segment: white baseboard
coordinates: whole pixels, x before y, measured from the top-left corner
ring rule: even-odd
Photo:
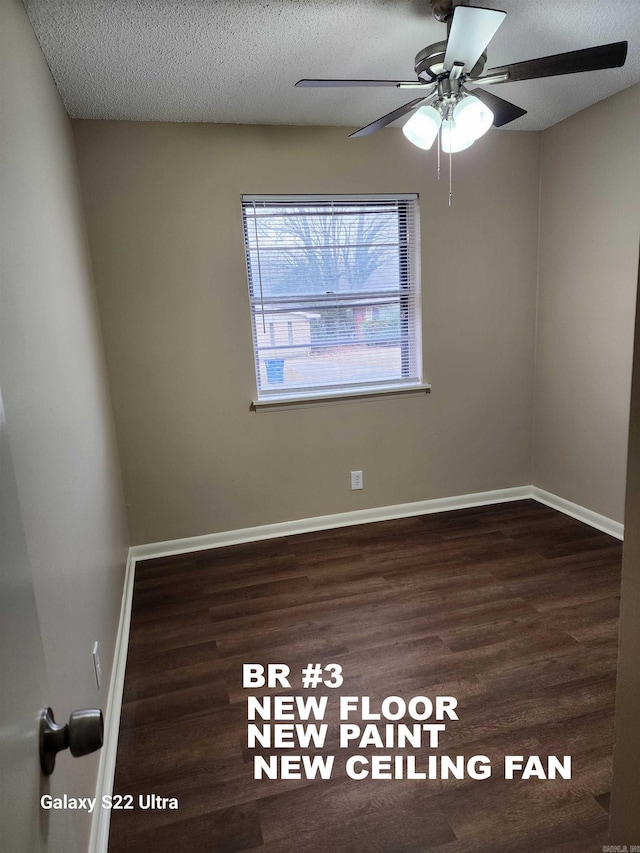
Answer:
[[[105,718],[105,730],[98,771],[96,790],[96,807],[93,814],[88,853],[107,853],[111,810],[100,808],[103,795],[111,795],[113,789],[123,692],[129,637],[135,568],[135,562],[130,549],[126,567],[119,622],[114,653]]]
[[[533,499],[581,521],[618,539],[623,539],[624,526],[620,523],[531,485],[322,516],[131,547],[129,551],[106,715],[105,739],[100,761],[96,791],[99,803],[103,795],[112,794],[127,653],[135,571],[137,561],[174,555],[309,532],[466,508],[527,499]],[[107,853],[110,811],[96,807],[94,813],[88,853]]]
[[[539,488],[532,486],[530,496],[539,502],[557,510],[608,534],[620,540],[624,540],[624,525],[609,518]]]
[[[136,561],[193,552],[249,542],[368,523],[518,500],[532,497],[530,486],[517,487],[409,503],[340,513],[229,531],[132,547],[131,552]]]

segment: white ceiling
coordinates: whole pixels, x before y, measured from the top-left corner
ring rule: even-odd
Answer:
[[[294,82],[303,77],[414,79],[413,56],[426,45],[446,38],[446,27],[432,19],[428,0],[24,0],[27,11],[70,115],[77,118],[238,123],[361,126],[416,97],[415,91],[344,89],[294,89]],[[508,16],[489,47],[488,67],[625,39],[629,40],[629,55],[623,68],[494,86],[492,91],[530,111],[508,127],[527,130],[545,128],[595,102],[640,81],[640,0],[472,0],[473,5],[504,8]]]

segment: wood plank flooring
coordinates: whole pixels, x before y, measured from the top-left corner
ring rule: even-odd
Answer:
[[[177,797],[180,809],[113,811],[109,853],[230,853],[247,850],[263,853],[485,853],[596,853],[606,842],[611,768],[621,542],[530,500],[284,538],[144,562],[137,569],[114,792]],[[370,696],[373,708],[386,696],[447,695],[457,697],[459,720],[448,724],[438,750],[339,748],[337,703],[340,695]],[[252,695],[328,696],[328,737],[323,747],[309,750],[248,749],[246,697]],[[417,769],[426,769],[426,755],[486,755],[493,762],[491,779],[353,780],[345,774],[345,755],[408,754],[418,754]],[[253,779],[253,755],[292,754],[337,755],[331,779]],[[504,755],[572,755],[573,771],[571,780],[503,779]],[[246,690],[242,685],[242,663],[286,663],[291,669],[291,688]],[[300,671],[307,663],[335,663],[343,667],[344,685],[302,690]]]

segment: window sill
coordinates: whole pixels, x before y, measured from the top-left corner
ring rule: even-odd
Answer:
[[[251,411],[274,411],[293,408],[304,408],[312,406],[372,400],[389,397],[410,396],[421,396],[430,393],[431,387],[428,383],[419,385],[399,386],[375,389],[356,389],[341,391],[285,395],[270,399],[253,400],[251,406]]]

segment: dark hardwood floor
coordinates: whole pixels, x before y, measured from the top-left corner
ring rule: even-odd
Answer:
[[[440,853],[591,853],[606,844],[611,767],[621,542],[532,501],[522,501],[271,540],[138,563],[115,783],[116,793],[179,798],[177,809],[113,811],[109,853],[203,853],[254,850],[264,853],[414,853],[431,850]],[[374,708],[385,696],[450,695],[457,698],[459,721],[448,723],[438,749],[339,748],[337,703],[339,695],[370,696]],[[247,748],[247,699],[248,695],[328,696],[326,744],[313,750]],[[418,754],[417,769],[426,769],[426,755],[487,755],[494,770],[489,779],[353,780],[345,774],[345,756]],[[253,755],[292,754],[337,755],[331,779],[253,779]],[[571,780],[503,779],[504,755],[573,756]],[[291,689],[244,689],[242,663],[286,663],[291,669]],[[344,685],[302,690],[300,670],[308,663],[335,663],[343,667]]]

